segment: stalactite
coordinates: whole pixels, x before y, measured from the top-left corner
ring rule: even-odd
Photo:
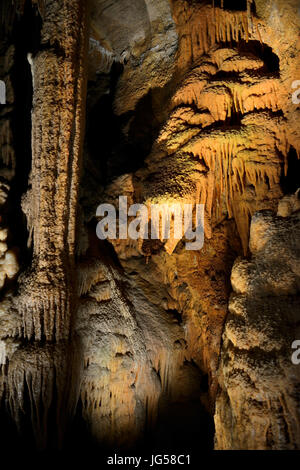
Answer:
[[[185,73],[181,84],[172,99],[172,112],[157,140],[159,150],[166,152],[170,167],[181,164],[182,158],[192,161],[199,158],[198,176],[191,177],[191,169],[188,170],[189,180],[186,186],[193,184],[199,187],[199,197],[194,193],[197,201],[206,204],[206,236],[212,233],[212,227],[224,214],[224,203],[229,217],[235,217],[245,251],[248,243],[249,218],[258,205],[252,204],[247,196],[248,186],[252,184],[254,189],[259,195],[258,199],[265,199],[261,189],[268,180],[270,188],[281,195],[280,184],[281,171],[287,172],[287,159],[290,146],[285,120],[277,112],[281,109],[284,96],[280,80],[276,75],[266,72],[266,65],[263,58],[253,52],[248,53],[221,43],[248,38],[247,20],[251,15],[251,2],[248,3],[246,12],[229,12],[215,7],[215,23],[208,20],[213,10],[207,6],[195,5],[192,10],[184,7],[185,2],[177,1],[174,6],[174,10],[181,39],[181,48],[178,52],[181,64],[186,60],[191,70]],[[186,189],[180,189],[180,196],[182,197]],[[182,44],[190,40],[189,47]],[[232,73],[229,78],[223,74]]]
[[[81,263],[81,267],[78,271],[78,278],[77,283],[79,292],[79,296],[86,294],[91,288],[99,282],[106,280],[105,272],[103,272],[103,263],[96,260]]]
[[[110,51],[101,46],[99,42],[94,39],[90,38],[90,42],[89,51],[92,55],[95,60],[97,60],[97,73],[104,73],[108,74],[109,73],[114,62],[118,62],[120,61],[113,52]]]
[[[236,41],[240,38],[247,40],[249,39],[249,25],[255,24],[255,19],[252,15],[250,7],[245,11],[228,11],[222,8],[211,5],[198,4],[193,7],[193,16],[185,0],[174,0],[173,4],[173,14],[181,36],[179,53],[181,58],[180,68],[193,61],[195,62],[212,47],[219,42],[225,42]]]
[[[62,289],[56,289],[49,284],[44,286],[40,284],[38,288],[34,289],[30,282],[30,277],[29,282],[25,281],[20,289],[20,299],[19,303],[23,321],[24,336],[28,339],[34,338],[39,341],[45,338],[51,341],[63,338],[69,338],[70,319],[65,317],[65,313],[70,309],[70,296]]]

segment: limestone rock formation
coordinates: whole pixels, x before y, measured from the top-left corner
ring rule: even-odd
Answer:
[[[220,390],[217,397],[215,418],[216,430],[216,449],[298,449],[300,428],[299,405],[299,387],[300,373],[299,366],[292,362],[293,343],[300,335],[299,325],[300,313],[299,290],[300,285],[299,268],[300,212],[295,210],[284,216],[276,216],[268,211],[255,213],[251,223],[250,240],[251,260],[237,259],[233,267],[231,278],[233,291],[229,303],[229,312],[224,329],[220,368]],[[278,207],[282,207],[283,200]]]
[[[71,310],[74,306],[73,282],[74,272],[75,233],[81,150],[83,137],[86,81],[85,64],[87,37],[86,2],[58,2],[46,1],[38,4],[43,6],[43,24],[40,41],[41,50],[34,57],[31,70],[33,78],[32,141],[32,161],[30,183],[31,188],[23,199],[23,209],[27,217],[29,237],[33,244],[33,257],[31,266],[20,275],[17,300],[12,302],[21,316],[12,332],[18,333],[19,347],[7,348],[11,356],[7,368],[2,370],[1,380],[4,384],[4,397],[17,424],[21,425],[20,414],[24,413],[25,395],[29,393],[33,428],[38,444],[42,447],[47,446],[47,414],[55,393],[58,395],[58,413],[63,414],[61,408],[66,409],[61,397],[70,379],[68,375],[68,339],[70,335],[70,324]],[[4,257],[1,274],[3,279],[13,277],[18,270],[13,254],[3,246]],[[4,162],[7,166],[11,162],[5,156]],[[71,389],[69,399],[73,399]],[[7,127],[7,140],[10,134]],[[60,427],[64,421],[61,416]],[[58,427],[58,436],[62,432]]]
[[[101,450],[134,448],[190,451],[198,449],[299,449],[299,366],[292,363],[292,344],[299,339],[299,159],[300,151],[298,85],[300,78],[300,21],[298,0],[14,0],[2,0],[0,8],[0,78],[6,86],[6,103],[0,106],[0,431],[12,427],[12,442],[19,434],[22,445],[42,448],[61,447],[70,452],[76,442]],[[120,195],[130,204],[157,205],[164,215],[173,203],[181,210],[189,203],[194,212],[198,204],[204,204],[204,244],[201,250],[187,250],[185,235],[152,238],[111,237],[104,241],[96,237],[100,204],[112,204],[118,209]],[[197,223],[196,216],[191,217],[191,230]],[[150,210],[144,222],[151,223]]]

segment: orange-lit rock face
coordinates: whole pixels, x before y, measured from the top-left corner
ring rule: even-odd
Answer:
[[[126,194],[130,202],[159,203],[205,203],[205,244],[200,253],[186,253],[180,244],[165,244],[163,253],[162,245],[121,240],[112,242],[126,273],[135,272],[134,282],[140,286],[149,301],[165,305],[165,309],[180,312],[185,333],[183,359],[194,361],[209,377],[209,393],[213,404],[217,383],[216,377],[222,329],[227,310],[228,282],[230,269],[235,253],[247,252],[250,217],[259,209],[275,209],[282,194],[281,182],[288,169],[288,152],[299,150],[299,133],[295,118],[297,107],[291,100],[291,74],[296,74],[298,63],[292,60],[293,48],[297,48],[298,22],[293,20],[289,33],[289,47],[285,42],[283,31],[270,24],[270,13],[276,6],[268,10],[268,5],[257,5],[261,17],[256,16],[253,2],[245,2],[245,8],[230,12],[225,1],[222,10],[220,3],[211,4],[178,0],[172,3],[172,12],[178,35],[178,48],[172,86],[174,90],[168,105],[168,114],[143,168],[131,175],[123,176],[106,188],[105,201],[116,202],[119,194]],[[295,10],[291,2],[282,14],[283,22],[294,16]],[[122,108],[122,100],[117,93],[117,106]],[[147,257],[148,263],[138,257],[142,254]],[[126,107],[126,92],[122,98]],[[238,238],[243,242],[241,251]]]
[[[297,375],[287,362],[291,325],[297,324],[298,258],[284,238],[299,223],[295,213],[300,209],[298,196],[284,196],[278,210],[282,239],[264,251],[271,214],[252,227],[249,251],[249,220],[258,209],[276,209],[283,192],[289,192],[290,160],[299,154],[299,106],[292,102],[293,82],[300,79],[298,0],[217,1],[167,0],[90,0],[90,55],[84,52],[87,29],[83,19],[86,2],[79,0],[33,1],[41,15],[41,36],[29,57],[32,73],[33,98],[32,119],[32,170],[27,183],[12,130],[15,97],[10,74],[15,52],[6,43],[4,61],[0,61],[8,91],[7,108],[0,110],[1,186],[1,218],[11,180],[18,174],[14,187],[24,183],[25,194],[19,194],[33,248],[32,258],[23,239],[27,270],[16,261],[15,250],[9,244],[7,224],[1,223],[0,257],[2,265],[0,315],[0,395],[14,421],[22,426],[24,408],[39,446],[48,446],[49,430],[58,416],[58,435],[63,433],[66,415],[77,414],[97,443],[114,447],[136,445],[146,431],[163,448],[170,434],[173,448],[185,441],[185,449],[189,449],[193,438],[195,447],[212,448],[214,436],[217,448],[299,448],[297,416]],[[96,208],[100,203],[117,203],[119,195],[128,196],[128,204],[205,204],[205,243],[200,251],[186,251],[184,240],[110,240],[104,243],[95,238]],[[79,181],[86,77],[88,74],[87,131],[83,155],[84,171]],[[28,22],[28,9],[22,0],[16,3]],[[245,252],[253,254],[253,260],[233,260]],[[286,301],[292,314],[279,315]],[[11,3],[6,0],[2,11],[11,11]],[[255,433],[250,426],[254,415]],[[17,286],[13,280],[20,270]],[[74,436],[82,432],[74,426]],[[79,182],[82,198],[78,203]]]
[[[258,209],[273,207],[275,202],[281,195],[280,180],[287,167],[288,152],[295,139],[290,138],[291,128],[283,111],[289,98],[281,77],[282,73],[280,59],[270,45],[262,43],[260,31],[263,27],[250,11],[230,12],[207,5],[178,1],[174,3],[174,18],[178,25],[179,43],[177,66],[182,79],[171,101],[171,113],[158,138],[152,153],[148,160],[149,167],[155,162],[163,176],[162,180],[150,185],[152,194],[159,196],[168,193],[169,197],[183,199],[193,196],[196,202],[204,203],[206,211],[206,237],[211,238],[214,226],[226,217],[235,219],[245,252],[247,247],[250,216]]]
[[[143,358],[143,381],[155,392],[151,397],[152,406],[162,412],[164,399],[172,403],[172,395],[182,397],[177,377],[182,377],[186,405],[193,395],[192,376],[182,374],[185,364],[195,364],[201,373],[208,374],[209,393],[198,392],[204,404],[213,411],[217,387],[217,373],[222,332],[227,311],[230,272],[235,256],[248,250],[249,221],[257,209],[275,209],[282,194],[281,182],[288,168],[289,151],[299,151],[298,129],[295,119],[297,108],[291,101],[291,79],[286,77],[297,69],[292,58],[293,48],[297,48],[297,21],[292,22],[289,34],[289,48],[285,43],[283,31],[270,24],[268,5],[257,4],[258,17],[252,2],[246,2],[241,10],[229,10],[227,2],[213,4],[178,0],[170,3],[178,37],[178,47],[172,79],[168,86],[169,101],[157,103],[157,85],[161,78],[161,87],[165,86],[166,75],[160,62],[156,63],[162,77],[155,75],[154,56],[146,41],[140,52],[140,67],[136,67],[138,49],[128,50],[128,60],[116,88],[114,105],[117,115],[128,111],[149,85],[153,87],[152,104],[155,119],[163,121],[162,116],[166,116],[143,167],[131,174],[124,174],[106,186],[100,202],[118,203],[118,195],[127,195],[129,204],[136,202],[163,204],[172,202],[205,204],[205,246],[200,252],[189,253],[184,250],[182,243],[159,243],[128,240],[110,240],[133,290],[138,286],[143,298],[142,304],[152,322],[156,322],[147,303],[170,315],[176,314],[180,319],[177,331],[172,333],[163,327],[164,335],[162,340],[154,327],[150,338],[143,332],[144,341],[160,345],[154,354],[151,346],[147,346],[147,354]],[[119,422],[133,434],[138,427],[130,420],[133,404],[145,397],[145,391],[136,384],[135,395],[130,390],[130,375],[123,376],[123,393],[122,408],[108,401],[97,375],[89,372],[97,369],[100,360],[90,352],[96,347],[90,345],[86,355],[91,357],[86,373],[87,380],[85,388],[86,418],[99,439],[100,417],[106,415],[106,423],[113,424],[116,434]],[[160,375],[166,356],[168,391],[153,389],[152,379],[147,374],[147,363],[153,364],[154,371]],[[108,366],[111,383],[118,383],[114,358]],[[97,397],[104,397],[104,407],[97,406],[97,399],[89,401],[89,389],[97,390]],[[100,303],[102,289],[99,285],[87,295]],[[283,22],[294,15],[294,7],[291,2],[282,14]],[[169,352],[174,335],[179,335],[176,344],[178,355]],[[121,388],[108,385],[113,397],[118,396]],[[115,410],[116,422],[108,418],[109,409]],[[128,137],[132,131],[130,120],[124,132]],[[127,91],[123,84],[126,77],[132,77]],[[151,65],[148,76],[144,68],[145,61]],[[138,352],[132,348],[132,358],[138,358]],[[165,39],[169,47],[169,36],[165,33]],[[111,343],[107,350],[115,351]],[[128,295],[133,303],[134,295]],[[98,301],[98,286],[101,293]],[[129,329],[125,335],[130,337]]]

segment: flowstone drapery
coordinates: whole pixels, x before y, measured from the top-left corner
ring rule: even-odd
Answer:
[[[83,443],[103,449],[143,445],[152,449],[179,451],[217,449],[287,449],[299,447],[298,405],[299,371],[290,361],[290,345],[299,320],[299,288],[298,249],[294,239],[299,230],[299,141],[299,104],[293,100],[300,77],[299,0],[2,0],[0,7],[0,79],[6,87],[6,103],[0,105],[0,441],[11,423],[14,443],[16,423],[23,446],[35,441],[40,449],[64,444],[64,450],[83,450]],[[149,209],[155,203],[166,220],[173,203],[182,211],[185,204],[204,204],[204,245],[195,251],[186,249],[186,239],[173,236],[173,217],[169,239],[96,239],[97,208],[101,203],[118,206],[120,196],[127,196],[128,206],[140,203]],[[273,232],[267,250],[252,247]],[[257,211],[278,209],[278,216]],[[241,260],[252,252],[252,260]]]

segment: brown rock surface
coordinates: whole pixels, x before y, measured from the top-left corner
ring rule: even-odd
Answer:
[[[88,9],[85,0],[36,0],[31,2],[3,0],[0,9],[0,78],[7,86],[7,104],[0,107],[0,404],[24,436],[31,427],[37,444],[44,448],[65,437],[67,419],[76,415],[70,441],[81,438],[82,426],[97,444],[122,448],[148,440],[161,446],[213,448],[213,414],[215,418],[215,443],[217,449],[299,449],[299,369],[291,363],[291,344],[299,335],[299,205],[298,180],[300,144],[298,119],[299,105],[292,102],[293,82],[300,79],[299,44],[300,21],[298,0],[239,1],[153,0],[90,0]],[[101,243],[96,237],[96,207],[103,202],[117,204],[119,196],[127,196],[129,203],[166,205],[205,204],[205,238],[202,250],[186,251],[184,237],[153,240],[109,240]]]
[[[229,311],[224,328],[220,367],[220,389],[217,396],[215,417],[217,449],[295,449],[299,447],[300,430],[299,403],[300,366],[292,363],[292,344],[300,335],[299,323],[300,315],[299,289],[300,285],[299,261],[300,220],[299,213],[292,213],[286,218],[279,217],[267,211],[256,213],[252,219],[250,234],[250,247],[252,254],[251,261],[237,259],[233,267],[231,278],[234,293],[230,296]]]

